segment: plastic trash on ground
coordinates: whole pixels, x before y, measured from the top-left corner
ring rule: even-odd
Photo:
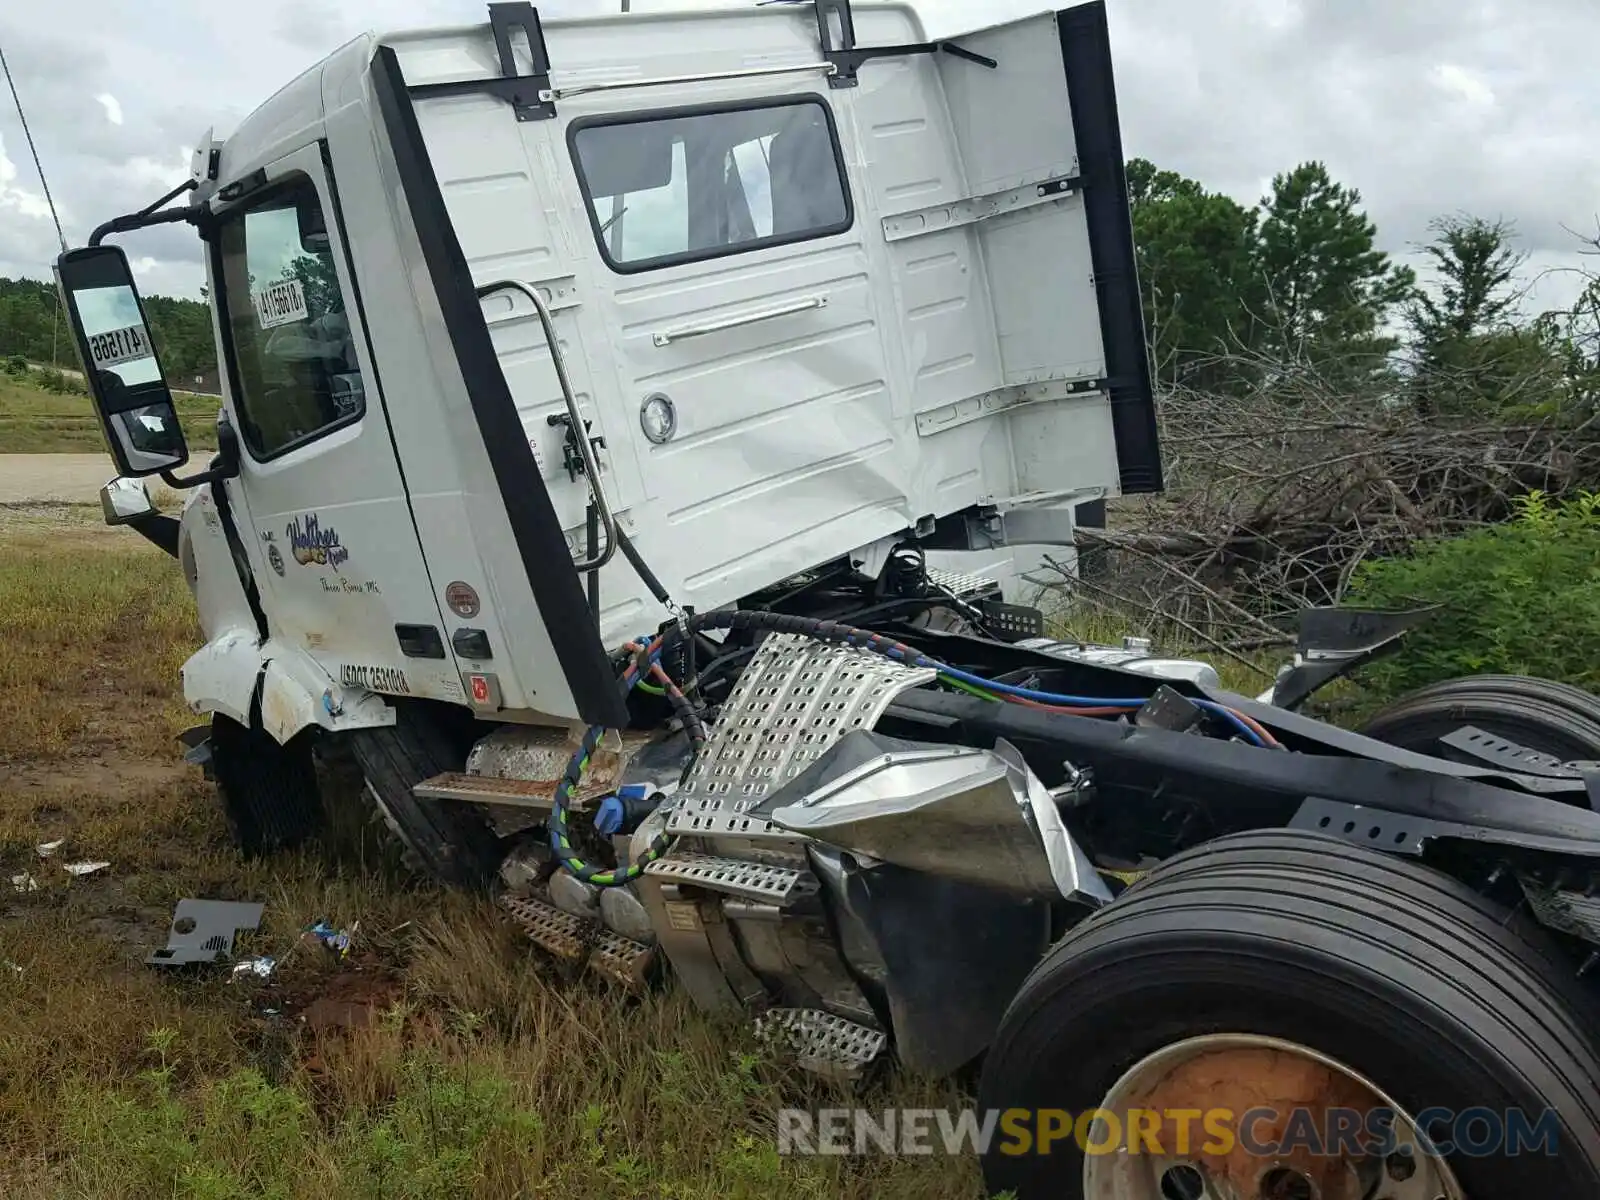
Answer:
[[[355,935],[359,928],[359,921],[346,930],[336,929],[324,922],[318,922],[307,928],[307,932],[342,959],[348,955]]]
[[[242,979],[269,979],[276,968],[276,960],[268,955],[241,959],[234,964],[230,973],[232,981],[236,982]]]

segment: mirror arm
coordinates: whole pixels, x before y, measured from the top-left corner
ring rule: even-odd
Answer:
[[[95,228],[88,239],[88,247],[98,247],[106,236],[163,224],[196,220],[195,211],[189,207],[160,211],[162,207],[178,196],[199,186],[194,179],[189,179],[147,207],[134,213],[113,218]]]
[[[239,474],[238,443],[232,438],[224,437],[220,439],[219,452],[214,456],[206,470],[189,476],[176,476],[169,470],[160,472],[160,476],[164,482],[175,490],[182,491],[193,487],[234,478]]]
[[[177,476],[168,470],[160,471],[160,478],[169,486],[179,491],[202,485],[234,478],[239,474],[238,464],[236,460],[225,460],[219,453],[212,461],[207,470],[188,476]]]

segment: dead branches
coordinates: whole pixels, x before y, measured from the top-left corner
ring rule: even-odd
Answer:
[[[1239,375],[1256,381],[1229,394],[1174,387],[1161,397],[1159,413],[1167,462],[1167,494],[1113,503],[1107,530],[1080,530],[1081,581],[1062,580],[1079,602],[1106,609],[1120,602],[1179,633],[1232,647],[1242,638],[1266,640],[1281,636],[1285,617],[1303,606],[1339,603],[1362,561],[1403,552],[1420,539],[1453,534],[1510,516],[1516,499],[1535,489],[1554,494],[1600,485],[1600,427],[1560,404],[1519,404],[1506,418],[1422,416],[1409,398],[1416,381],[1255,362]]]

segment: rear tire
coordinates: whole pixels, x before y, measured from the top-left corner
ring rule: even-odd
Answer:
[[[481,814],[470,805],[417,798],[412,790],[416,784],[441,773],[461,770],[467,753],[461,739],[453,738],[445,721],[428,706],[404,701],[395,702],[396,725],[356,731],[350,735],[350,748],[363,773],[369,795],[388,830],[400,843],[408,869],[449,886],[483,890],[493,882],[503,857],[499,841]]]
[[[282,745],[257,726],[246,727],[221,714],[213,714],[210,738],[214,771],[222,809],[235,844],[249,858],[297,847],[320,833],[326,820],[313,760],[312,745],[313,731],[304,731]]]
[[[1474,726],[1511,742],[1568,761],[1600,759],[1600,698],[1569,685],[1530,677],[1487,674],[1446,681],[1407,694],[1369,720],[1360,733],[1406,750],[1433,755],[1438,754],[1440,739],[1464,726]]]
[[[1600,1195],[1600,1056],[1589,1036],[1599,1014],[1563,959],[1537,932],[1525,938],[1503,926],[1504,915],[1450,877],[1321,835],[1265,830],[1224,838],[1172,859],[1067,936],[1023,984],[1002,1024],[979,1085],[979,1110],[1096,1110],[1129,1069],[1167,1046],[1210,1034],[1238,1034],[1280,1040],[1325,1056],[1371,1081],[1413,1117],[1430,1109],[1523,1111],[1532,1127],[1553,1110],[1557,1153],[1447,1158],[1465,1197]],[[1043,1154],[1007,1155],[998,1136],[983,1163],[990,1190],[1014,1189],[1021,1200],[1047,1195],[1082,1199],[1085,1155],[1070,1136]]]

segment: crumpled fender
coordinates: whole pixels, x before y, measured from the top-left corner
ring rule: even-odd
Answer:
[[[220,713],[246,726],[252,723],[252,710],[259,710],[261,726],[281,745],[313,724],[331,732],[394,725],[395,711],[376,694],[341,688],[318,662],[303,651],[271,640],[259,644],[253,631],[236,627],[221,631],[187,661],[182,670],[185,700],[196,714]]]

